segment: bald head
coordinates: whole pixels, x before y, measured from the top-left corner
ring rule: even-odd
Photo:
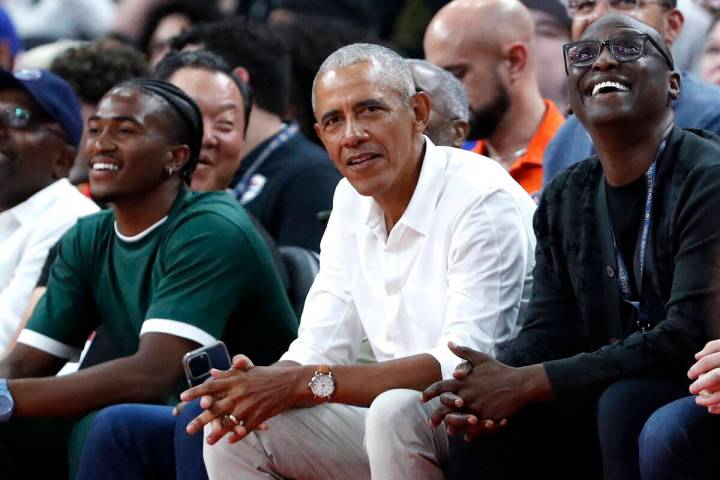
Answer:
[[[436,145],[460,147],[464,141],[469,129],[468,118],[469,114],[467,97],[461,83],[447,71],[424,60],[412,59],[407,61],[411,68],[416,89],[427,93],[431,100],[431,110],[429,120],[424,132]]]
[[[519,0],[455,0],[444,6],[431,21],[425,33],[424,46],[427,59],[433,63],[439,64],[431,59],[439,48],[468,44],[472,44],[474,48],[480,48],[487,51],[499,53],[503,45],[514,42],[531,43],[534,35],[534,22],[528,10]]]

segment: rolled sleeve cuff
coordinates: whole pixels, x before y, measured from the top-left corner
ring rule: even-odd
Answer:
[[[217,339],[205,331],[193,325],[178,321],[166,319],[146,319],[143,323],[139,336],[148,333],[160,333],[172,335],[194,341],[203,346],[207,346],[217,341]]]
[[[75,362],[79,360],[82,349],[66,344],[47,336],[32,330],[24,329],[19,336],[17,342],[27,345],[62,359]]]
[[[443,347],[438,347],[422,352],[432,356],[437,360],[441,367],[442,379],[450,379],[454,377],[452,375],[456,368],[463,360],[451,352],[447,346]]]
[[[330,359],[323,355],[316,349],[308,345],[303,345],[296,342],[293,342],[287,352],[282,355],[279,361],[292,361],[302,365],[335,364]]]

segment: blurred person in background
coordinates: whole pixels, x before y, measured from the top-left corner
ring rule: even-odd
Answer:
[[[698,70],[698,74],[701,79],[708,82],[720,85],[720,21],[720,16],[716,16],[703,47]]]
[[[552,100],[561,111],[565,112],[567,108],[567,92],[562,53],[562,46],[570,41],[570,28],[571,22],[565,6],[561,0],[522,0],[523,4],[527,7],[533,17],[535,29],[535,43],[534,47],[538,85],[541,95],[545,98]]]
[[[470,105],[470,124],[469,139],[478,141],[471,150],[492,158],[502,165],[519,184],[533,196],[541,190],[543,166],[542,160],[545,147],[565,119],[552,100],[543,99],[539,91],[536,73],[533,19],[525,6],[517,0],[455,0],[444,7],[435,15],[426,30],[424,44],[427,60],[449,71],[463,83]]]
[[[21,41],[14,26],[12,21],[4,8],[0,7],[0,68],[5,70],[12,71],[15,61],[16,56],[20,53],[22,48]]]
[[[174,0],[163,4],[148,12],[148,16],[144,24],[144,29],[139,39],[140,49],[145,52],[149,64],[152,69],[170,50],[170,40],[182,32],[190,29],[194,24],[219,20],[221,16],[213,3],[202,0]]]
[[[279,246],[294,245],[318,252],[325,225],[319,217],[332,210],[332,197],[341,175],[333,165],[324,149],[307,139],[295,122],[283,120],[287,111],[291,80],[289,55],[282,42],[268,26],[233,19],[211,24],[200,24],[174,39],[173,46],[177,49],[191,49],[204,48],[220,55],[230,66],[235,74],[248,83],[253,90],[254,102],[241,152],[240,167],[230,185],[231,194],[261,223]]]
[[[450,146],[460,148],[464,142],[469,128],[469,110],[467,98],[462,83],[449,72],[425,60],[412,59],[408,60],[410,66],[417,91],[425,92],[429,96],[431,103],[431,108],[424,134],[437,146]]]
[[[115,13],[116,3],[111,0],[3,0],[2,4],[13,21],[26,49],[60,39],[69,39],[90,40],[109,33],[112,28]]]

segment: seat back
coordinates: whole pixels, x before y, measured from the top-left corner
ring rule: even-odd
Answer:
[[[287,272],[289,281],[288,292],[288,296],[298,318],[301,316],[307,294],[319,270],[319,255],[310,250],[295,246],[280,246],[279,249],[280,256]]]

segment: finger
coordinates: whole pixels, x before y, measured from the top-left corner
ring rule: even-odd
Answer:
[[[444,392],[452,391],[456,391],[459,386],[458,380],[451,379],[453,380],[444,380],[438,381],[434,383],[423,391],[422,397],[422,401],[426,402],[436,397]]]
[[[268,430],[268,426],[266,422],[262,422],[257,426],[256,430],[262,431],[266,431]]]
[[[181,401],[173,407],[173,411],[172,412],[173,416],[179,416],[183,410],[187,405],[190,402],[185,402]]]
[[[205,410],[188,424],[186,427],[186,431],[190,434],[194,434],[203,429],[203,427],[214,419],[221,416],[227,412],[218,408],[219,402],[214,402],[209,408]]]
[[[453,373],[453,377],[458,380],[462,380],[468,376],[472,370],[472,365],[468,362],[461,362],[456,368]]]
[[[715,369],[699,376],[699,377],[696,381],[691,384],[689,388],[691,393],[695,394],[699,394],[702,390],[706,390],[713,391],[720,390],[720,367]]]
[[[720,405],[716,405],[708,407],[708,412],[711,414],[720,414]]]
[[[214,397],[210,395],[206,395],[201,398],[200,403],[200,407],[204,409],[207,409],[211,407],[215,401]]]
[[[472,414],[468,414],[457,412],[453,412],[448,414],[445,418],[445,424],[452,427],[455,430],[459,432],[478,424],[478,420],[476,416]]]
[[[457,356],[466,360],[474,366],[478,365],[482,363],[491,359],[488,355],[465,346],[458,345],[453,342],[449,342],[448,345],[449,349]]]
[[[208,380],[197,386],[191,388],[182,392],[180,396],[180,400],[187,402],[203,396],[211,394],[224,386],[224,383],[218,382],[212,380]]]
[[[720,353],[713,353],[704,356],[697,361],[688,371],[688,378],[694,379],[700,376],[701,374],[706,373],[713,369],[720,367]]]
[[[224,426],[216,429],[214,427],[211,432],[206,439],[206,443],[209,445],[213,445],[223,438],[228,433],[232,432],[232,428]]]
[[[232,367],[239,370],[246,370],[254,366],[253,362],[245,355],[241,354],[233,356],[232,363]]]
[[[442,423],[447,415],[455,411],[454,410],[443,405],[439,406],[433,413],[430,418],[430,424],[433,428],[436,427]]]
[[[696,398],[696,403],[701,406],[707,407],[716,406],[720,405],[720,391],[716,391],[714,392],[709,392],[703,395],[698,395]]]
[[[458,409],[462,408],[464,403],[462,398],[452,392],[445,392],[440,395],[440,400],[442,404],[450,408]]]
[[[714,353],[720,352],[720,339],[716,339],[707,343],[702,350],[695,354],[695,359],[699,359],[709,354]]]
[[[506,418],[504,418],[500,420],[499,425],[501,427],[506,427],[508,423],[508,419]]]

